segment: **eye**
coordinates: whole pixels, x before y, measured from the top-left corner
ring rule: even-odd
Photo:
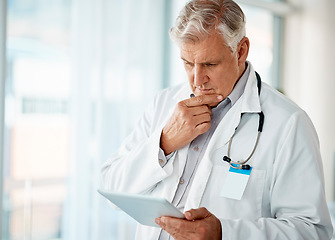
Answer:
[[[218,64],[212,63],[206,63],[205,65],[208,67],[213,67],[217,65]]]
[[[190,62],[186,61],[184,61],[185,66],[192,67],[194,66],[194,64]]]

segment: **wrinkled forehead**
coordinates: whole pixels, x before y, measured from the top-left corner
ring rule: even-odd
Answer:
[[[180,46],[180,54],[182,59],[189,61],[193,61],[196,59],[203,61],[208,61],[212,59],[216,59],[221,56],[228,51],[230,52],[230,48],[225,44],[225,42],[222,37],[218,34],[212,34],[202,40],[194,41],[183,42]]]

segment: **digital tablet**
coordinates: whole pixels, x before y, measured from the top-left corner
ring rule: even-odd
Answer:
[[[134,219],[141,224],[155,227],[159,227],[155,222],[155,218],[163,216],[167,216],[179,218],[184,218],[184,214],[180,211],[168,201],[163,198],[158,198],[150,196],[139,195],[124,193],[114,192],[102,190],[99,189],[98,192],[105,197],[111,202],[122,210]]]

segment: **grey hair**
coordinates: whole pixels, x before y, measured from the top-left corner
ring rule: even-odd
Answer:
[[[171,28],[169,33],[172,40],[178,44],[192,41],[193,42],[201,41],[210,35],[213,29],[214,30],[221,34],[227,45],[235,52],[240,41],[246,36],[245,23],[245,16],[238,4],[231,0],[191,0],[184,6],[176,20],[174,27]]]

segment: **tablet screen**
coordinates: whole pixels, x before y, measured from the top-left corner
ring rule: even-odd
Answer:
[[[179,218],[184,218],[183,212],[181,212],[167,200],[163,198],[158,198],[150,196],[132,194],[115,192],[103,190],[98,189],[98,192],[105,197],[111,202],[122,210],[134,219],[141,224],[149,226],[160,227],[154,222],[155,218],[163,216],[167,216]]]

